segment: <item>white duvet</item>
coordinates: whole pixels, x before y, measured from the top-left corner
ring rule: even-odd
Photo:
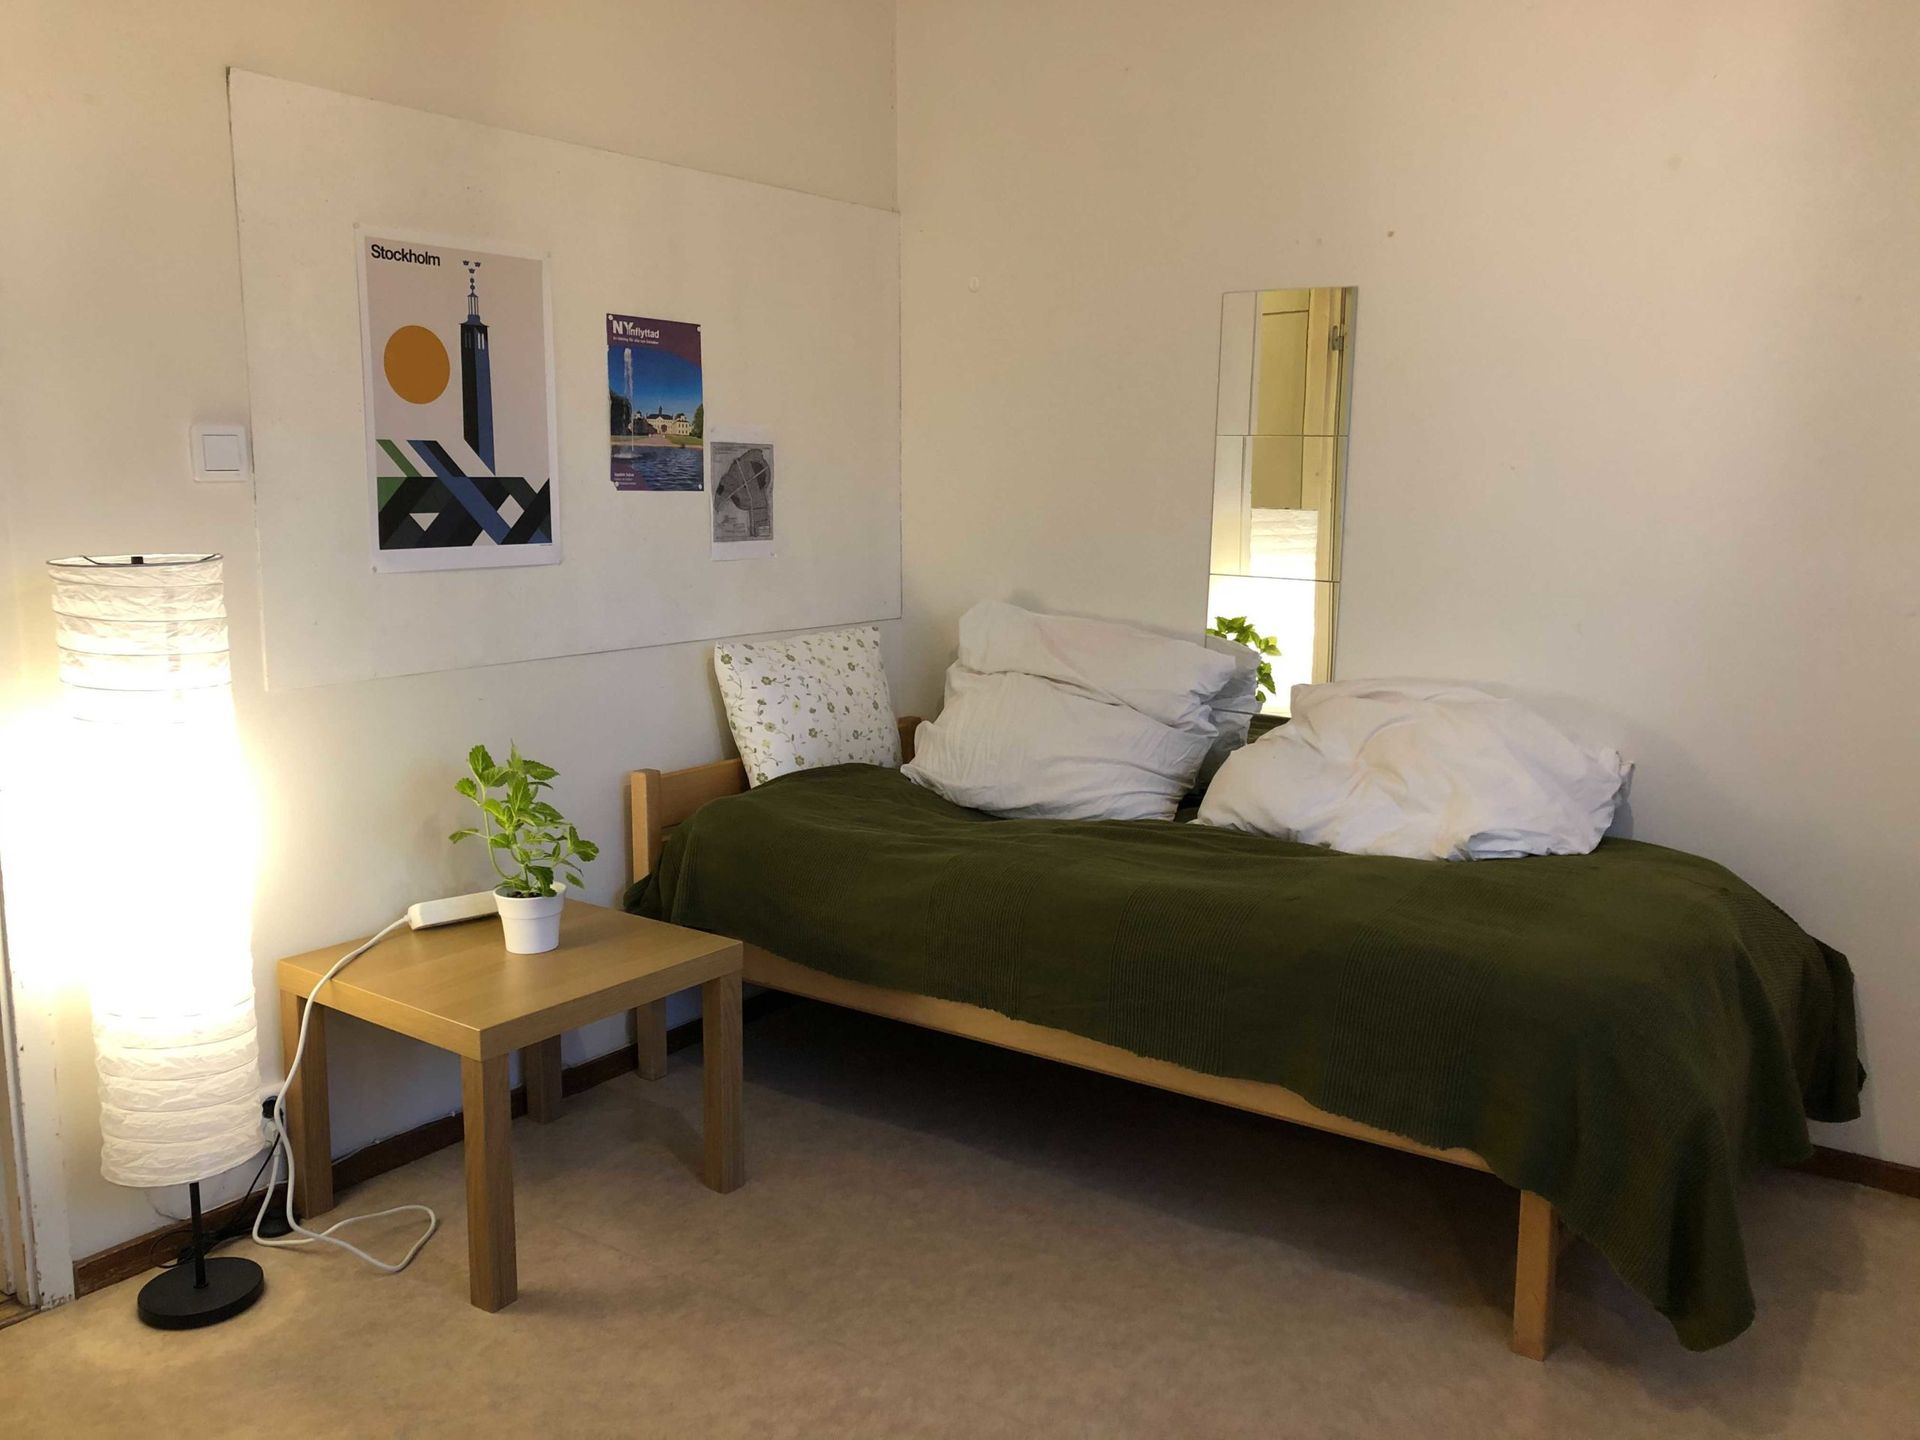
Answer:
[[[1228,759],[1205,794],[1199,822],[1323,845],[1345,852],[1436,859],[1491,859],[1546,854],[1583,854],[1593,849],[1611,824],[1631,769],[1616,751],[1577,742],[1522,703],[1462,685],[1385,679],[1293,687],[1291,721]]]

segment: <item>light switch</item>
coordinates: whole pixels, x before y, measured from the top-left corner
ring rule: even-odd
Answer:
[[[209,473],[238,473],[242,468],[242,448],[239,436],[223,432],[208,432],[202,436],[202,450],[205,470]]]
[[[242,425],[230,423],[200,423],[192,426],[190,432],[190,457],[195,479],[204,482],[237,482],[249,479],[249,467],[246,429]]]

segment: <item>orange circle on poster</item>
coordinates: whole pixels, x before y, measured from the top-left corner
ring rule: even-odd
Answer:
[[[393,332],[386,344],[383,356],[383,369],[389,385],[400,398],[414,404],[427,404],[438,398],[446,389],[450,375],[450,361],[446,348],[432,331],[420,325],[406,325]]]

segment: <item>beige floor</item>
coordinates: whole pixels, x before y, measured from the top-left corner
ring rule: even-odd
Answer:
[[[750,1184],[730,1197],[713,1196],[697,1183],[698,1051],[682,1053],[664,1082],[625,1078],[575,1099],[554,1126],[516,1125],[521,1300],[491,1317],[467,1307],[458,1150],[446,1151],[343,1197],[347,1212],[418,1198],[442,1210],[445,1229],[406,1275],[382,1278],[340,1255],[265,1254],[269,1291],[255,1310],[223,1327],[184,1335],[142,1330],[128,1284],[0,1333],[0,1435],[36,1435],[1225,1436],[1920,1436],[1920,1203],[1830,1181],[1777,1173],[1753,1185],[1745,1215],[1762,1318],[1745,1338],[1710,1355],[1688,1355],[1589,1250],[1568,1253],[1559,1350],[1544,1367],[1510,1356],[1504,1342],[1514,1199],[1496,1181],[816,1006],[794,1006],[748,1027]]]

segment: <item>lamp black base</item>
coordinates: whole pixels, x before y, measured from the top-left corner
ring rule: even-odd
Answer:
[[[239,1257],[216,1256],[204,1258],[205,1285],[196,1286],[196,1266],[188,1259],[143,1285],[138,1297],[138,1317],[149,1326],[164,1329],[190,1329],[221,1322],[248,1309],[260,1296],[264,1287],[264,1274],[257,1262]]]

